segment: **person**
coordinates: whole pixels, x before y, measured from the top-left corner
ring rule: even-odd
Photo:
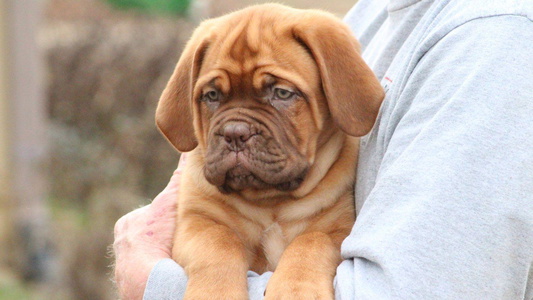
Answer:
[[[356,223],[341,247],[343,261],[338,268],[335,280],[335,297],[341,299],[533,299],[533,2],[525,0],[360,0],[344,19],[361,43],[364,57],[384,86],[386,95],[374,128],[361,141],[356,188]],[[187,278],[182,268],[170,259],[178,170],[168,187],[148,206],[128,214],[117,222],[115,248],[117,254],[116,279],[124,299],[179,299],[183,294]],[[249,274],[250,299],[261,299],[271,273]]]

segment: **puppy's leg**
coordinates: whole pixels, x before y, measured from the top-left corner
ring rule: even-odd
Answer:
[[[281,299],[285,300],[296,299],[334,299],[333,281],[337,267],[340,262],[340,254],[339,247],[329,235],[321,232],[311,232],[297,237],[287,248],[284,252],[277,267],[268,284],[265,296],[265,300],[276,300]]]
[[[226,226],[222,225],[202,216],[189,216],[180,221],[173,251],[173,256],[185,269],[188,275],[188,283],[185,298],[189,300],[210,299],[248,299],[247,282],[246,274],[248,269],[248,265],[243,244],[236,234]]]

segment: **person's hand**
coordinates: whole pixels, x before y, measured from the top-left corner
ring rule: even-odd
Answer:
[[[121,299],[142,299],[148,277],[155,264],[162,259],[171,257],[174,233],[176,225],[177,201],[181,171],[185,163],[185,155],[181,156],[179,165],[166,188],[155,198],[151,204],[135,210],[122,217],[116,222],[114,232],[115,239],[113,246],[115,257],[115,279],[119,294]]]

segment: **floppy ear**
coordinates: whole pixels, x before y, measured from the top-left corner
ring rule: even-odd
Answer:
[[[195,32],[185,48],[169,81],[160,98],[156,112],[156,123],[158,127],[163,134],[174,147],[181,152],[185,152],[193,150],[198,144],[194,131],[193,118],[192,96],[194,84],[195,84],[208,43],[204,40]]]
[[[314,12],[308,14],[293,27],[293,37],[311,53],[318,66],[325,95],[327,99],[330,112],[337,126],[346,133],[353,136],[361,136],[367,134],[372,128],[378,113],[384,94],[383,88],[374,74],[359,55],[359,45],[348,27],[336,18],[325,13],[319,12]]]

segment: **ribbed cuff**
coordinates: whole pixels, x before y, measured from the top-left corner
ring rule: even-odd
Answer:
[[[166,258],[160,261],[153,267],[149,276],[144,293],[143,300],[170,300],[183,299],[187,284],[187,277],[183,268],[177,264],[174,260]]]
[[[163,259],[156,264],[152,270],[149,276],[144,293],[143,300],[170,300],[183,299],[187,284],[187,277],[183,268],[177,264],[173,259]],[[263,299],[267,284],[273,272],[267,272],[261,275],[250,271],[248,273],[248,285],[249,295],[251,300],[258,300]]]

